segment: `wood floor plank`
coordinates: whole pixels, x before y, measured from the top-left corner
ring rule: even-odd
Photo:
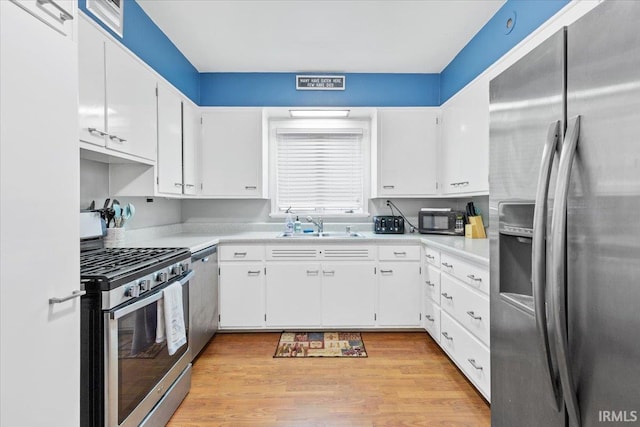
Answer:
[[[193,365],[191,390],[168,424],[169,427],[206,427],[211,426],[258,427],[342,427],[376,426],[485,427],[490,426],[490,410],[488,405],[431,338],[424,332],[362,332],[368,358],[355,358],[273,359],[273,355],[280,335],[276,333],[236,334],[217,334]]]

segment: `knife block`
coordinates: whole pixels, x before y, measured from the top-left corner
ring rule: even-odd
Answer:
[[[474,216],[472,217],[468,217],[470,223],[465,225],[465,238],[486,238],[485,230],[481,216]]]

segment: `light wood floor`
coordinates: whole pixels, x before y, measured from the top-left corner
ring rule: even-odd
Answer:
[[[315,426],[475,426],[490,426],[490,407],[426,333],[414,332],[364,332],[363,339],[369,357],[364,359],[352,358],[272,359],[280,333],[232,334],[217,334],[193,365],[192,389],[167,425],[170,427],[221,426],[279,426],[292,427]]]

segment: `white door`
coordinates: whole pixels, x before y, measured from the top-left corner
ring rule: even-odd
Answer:
[[[200,181],[199,177],[201,129],[201,116],[198,108],[192,105],[187,101],[183,101],[183,172],[184,194],[196,195],[200,189],[199,185]]]
[[[84,16],[80,16],[78,24],[79,36],[78,40],[79,94],[79,118],[80,140],[100,146],[105,146],[107,135],[105,113],[105,40],[101,33]]]
[[[261,109],[238,108],[226,110],[206,111],[203,116],[202,163],[203,195],[238,198],[254,198],[261,197],[262,191],[262,114]]]
[[[321,326],[321,269],[319,263],[281,262],[283,263],[269,263],[267,267],[268,273],[266,277],[266,299],[267,327],[290,327]]]
[[[76,298],[59,304],[49,304],[49,298],[67,296],[79,288],[79,227],[78,95],[77,45],[71,33],[63,35],[9,1],[0,1],[0,169],[0,254],[0,426],[78,426],[80,411],[80,300]],[[75,2],[60,2],[76,18]],[[65,25],[73,27],[75,21],[67,20]],[[49,14],[55,12],[45,3]]]
[[[224,263],[220,265],[219,288],[220,296],[219,300],[220,308],[220,327],[243,328],[260,327],[264,325],[265,308],[264,297],[264,265],[260,263],[242,263]]]
[[[419,196],[436,194],[437,190],[436,185],[437,174],[436,165],[438,130],[437,118],[440,110],[421,108],[417,109],[403,108],[378,110],[378,135],[379,143],[378,166],[379,170],[378,183],[378,194],[382,196]]]
[[[106,40],[106,67],[107,109],[107,125],[109,136],[106,144],[111,149],[155,161],[157,150],[157,128],[156,83],[154,76],[140,63],[113,42]]]
[[[420,266],[419,262],[379,262],[379,299],[378,326],[420,326],[421,320],[421,289]]]
[[[182,194],[183,190],[182,173],[182,103],[177,94],[164,83],[160,82],[158,86],[158,156],[157,164],[158,182],[158,190],[161,193],[174,194]]]
[[[373,326],[375,322],[375,263],[369,262],[335,262],[335,263],[322,263],[322,326],[342,326],[346,327]]]

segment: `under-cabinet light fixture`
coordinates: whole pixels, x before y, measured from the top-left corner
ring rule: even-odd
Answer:
[[[329,118],[348,117],[350,110],[289,110],[290,116],[293,118]]]

